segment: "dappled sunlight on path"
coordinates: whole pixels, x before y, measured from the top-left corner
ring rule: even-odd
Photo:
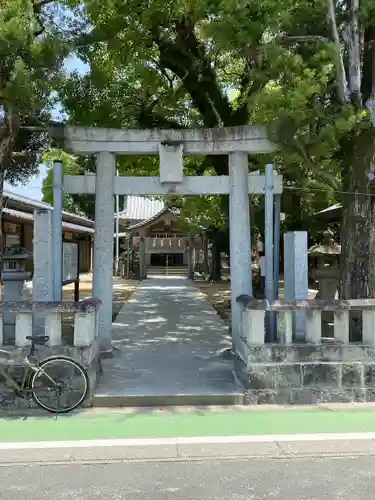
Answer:
[[[139,395],[218,394],[238,393],[238,388],[233,381],[231,360],[226,358],[219,352],[230,348],[231,342],[227,327],[217,314],[208,301],[188,279],[174,276],[152,277],[142,282],[130,300],[124,305],[113,324],[113,337],[114,357],[103,361],[104,374],[98,389],[98,394]]]

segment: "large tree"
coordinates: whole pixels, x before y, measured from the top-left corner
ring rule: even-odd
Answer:
[[[287,68],[295,72],[295,78],[308,82],[310,76],[296,71],[296,62],[288,47],[285,51],[271,35],[279,32],[285,17],[284,7],[275,2],[240,4],[184,1],[161,3],[155,1],[147,3],[123,2],[83,2],[84,10],[91,32],[78,38],[79,54],[90,67],[89,75],[73,74],[60,89],[63,104],[72,122],[81,124],[134,127],[181,127],[204,126],[208,127],[242,125],[268,119],[272,122],[278,110],[267,109],[264,117],[261,100],[254,105],[255,99],[280,79],[280,73]],[[297,188],[283,199],[286,208],[300,206],[302,210],[293,210],[289,218],[300,228],[315,208],[322,208],[332,197],[332,190],[325,196],[319,195],[321,203],[318,207],[305,203],[312,196],[305,191],[310,185],[311,169],[316,174],[312,182],[320,186],[333,181],[335,176],[331,165],[309,164],[297,149],[277,159],[278,167],[286,177],[287,183]],[[195,174],[200,175],[213,170],[217,174],[226,174],[228,167],[226,157],[217,157],[195,162]],[[179,202],[182,213],[190,214],[209,206],[212,200],[206,199],[192,200],[188,198]],[[206,211],[196,219],[207,219],[206,215],[213,212],[218,215],[222,225],[226,225],[227,200],[224,196],[222,210]],[[293,105],[300,116],[309,98],[305,96]],[[252,158],[252,168],[256,169],[271,158]],[[216,229],[214,224],[212,235],[220,235],[220,242],[225,241]],[[256,199],[254,207],[262,207]],[[136,163],[137,168],[142,168],[142,163]],[[267,96],[268,101],[272,103],[272,96]]]
[[[343,109],[349,109],[353,125],[347,134],[341,138],[339,151],[341,168],[343,195],[342,199],[343,209],[342,234],[342,269],[340,295],[345,298],[375,298],[375,211],[373,182],[375,177],[375,4],[370,0],[348,0],[336,6],[333,0],[327,0],[327,14],[330,37],[334,45],[336,57],[335,61],[337,94],[336,99]]]
[[[371,0],[304,0],[291,3],[285,12],[288,17],[278,41],[279,52],[294,58],[297,68],[290,66],[280,74],[280,79],[258,97],[258,104],[269,111],[277,109],[277,113],[268,113],[268,124],[286,151],[296,151],[303,160],[303,168],[319,165],[341,183],[335,188],[340,192],[343,209],[341,232],[342,255],[341,262],[340,296],[347,299],[375,297],[375,222],[373,181],[375,177],[374,163],[375,157],[375,3]],[[298,103],[305,101],[305,107],[301,108]],[[284,0],[283,5],[287,8],[288,1]],[[303,115],[295,111],[304,109]],[[309,176],[305,171],[306,182]]]
[[[375,111],[375,3],[368,0],[347,0],[343,1],[327,0],[291,2],[285,0],[279,4],[284,10],[282,21],[265,48],[266,53],[273,54],[274,69],[281,63],[279,78],[262,89],[252,102],[265,105],[265,109],[273,102],[275,106],[272,114],[265,114],[270,130],[283,148],[283,158],[289,162],[299,155],[299,168],[293,171],[294,181],[301,175],[299,187],[294,184],[294,188],[311,189],[311,173],[316,177],[330,177],[329,184],[342,192],[343,215],[341,237],[342,248],[340,294],[341,298],[358,298],[375,297],[375,243],[374,192],[373,188],[375,145],[374,139]],[[224,13],[221,23],[215,23],[225,42],[234,41],[232,34],[225,30],[229,17]],[[222,9],[237,9],[237,17],[241,12],[241,5],[222,2]],[[253,29],[249,16],[249,24],[241,27],[242,35],[248,34],[250,40]],[[268,9],[273,2],[263,2],[261,7]],[[259,109],[254,113],[257,120],[261,120]]]
[[[373,142],[372,104],[374,100],[374,3],[370,0],[355,1],[311,0],[222,1],[196,0],[142,1],[70,0],[70,6],[78,5],[88,30],[76,38],[80,55],[90,66],[90,73],[84,77],[74,75],[59,91],[74,123],[97,125],[156,127],[227,126],[264,123],[282,148],[274,160],[286,181],[283,204],[294,208],[292,224],[295,229],[305,227],[312,210],[305,209],[333,200],[335,192],[348,192],[343,198],[344,205],[341,297],[375,297],[375,257],[371,179],[373,175]],[[219,157],[197,164],[197,175],[213,167],[218,176],[227,173],[227,159]],[[268,159],[252,158],[252,168],[256,169]]]
[[[53,20],[59,15],[53,0],[0,0],[0,257],[2,253],[1,214],[3,203],[3,186],[5,180],[14,183],[27,181],[29,177],[37,172],[42,151],[49,144],[48,125],[53,100],[51,96],[54,83],[59,76],[64,57],[67,53],[67,45],[62,44],[62,40]]]

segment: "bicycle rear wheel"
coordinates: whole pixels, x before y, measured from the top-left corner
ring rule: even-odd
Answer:
[[[39,370],[34,372],[31,376],[30,381],[31,396],[37,405],[51,413],[67,413],[77,408],[83,403],[87,396],[89,387],[89,382],[87,372],[78,362],[71,358],[57,355],[47,358],[39,363]],[[52,400],[56,401],[56,405],[52,405]]]

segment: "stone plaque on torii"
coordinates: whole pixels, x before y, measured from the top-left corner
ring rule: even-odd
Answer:
[[[114,195],[217,195],[230,194],[229,212],[232,326],[233,344],[241,335],[241,307],[236,301],[236,297],[242,294],[252,295],[251,246],[249,204],[249,194],[266,194],[266,176],[248,174],[248,154],[272,153],[278,148],[269,141],[264,127],[254,126],[216,129],[168,130],[129,130],[98,128],[67,127],[63,129],[64,147],[67,151],[80,155],[97,155],[96,175],[64,176],[64,191],[71,194],[95,194],[95,225],[93,283],[93,294],[103,302],[99,312],[101,345],[102,350],[111,350],[112,304]],[[159,177],[137,177],[115,176],[115,158],[116,154],[137,155],[160,155]],[[183,155],[221,155],[228,154],[229,176],[183,176]],[[274,174],[267,182],[272,194],[282,194],[282,176]]]

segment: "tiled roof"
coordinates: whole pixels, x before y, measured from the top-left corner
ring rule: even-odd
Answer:
[[[157,212],[154,216],[148,219],[143,220],[139,222],[137,222],[128,226],[128,230],[133,230],[151,224],[157,220],[160,216],[168,212],[168,211],[174,215],[177,216],[179,215],[179,211],[177,209],[173,209],[165,207],[161,210],[162,211]]]
[[[162,211],[165,206],[165,202],[158,199],[152,198],[148,198],[141,196],[127,196],[127,200],[125,202],[126,205],[125,210],[119,213],[120,219],[124,219],[132,221],[141,221],[146,220],[153,217],[157,214]]]
[[[2,211],[4,215],[8,215],[8,216],[18,220],[22,220],[33,221],[33,214],[31,213],[23,212],[8,208],[4,207]],[[62,228],[65,230],[69,230],[75,232],[85,233],[90,234],[94,234],[95,230],[92,228],[81,226],[62,221]]]
[[[4,207],[2,211],[3,213],[4,214],[9,216],[15,218],[22,220],[28,220],[32,221],[33,219],[33,214],[31,213],[23,212],[8,208]]]
[[[50,204],[42,201],[36,200],[20,195],[9,190],[4,189],[3,194],[4,198],[9,200],[18,206],[12,207],[15,209],[21,208],[23,210],[32,212],[36,209],[40,209],[53,210],[53,206]],[[90,226],[94,228],[94,222],[86,217],[85,217],[65,211],[62,211],[63,218]]]

